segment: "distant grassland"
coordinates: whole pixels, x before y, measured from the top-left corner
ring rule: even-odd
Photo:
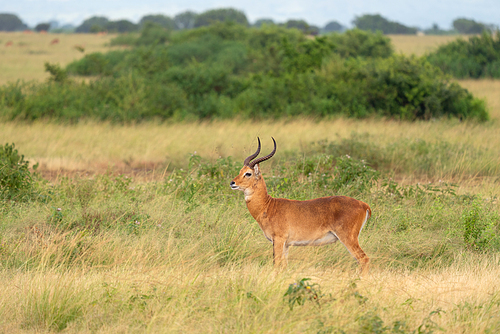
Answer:
[[[110,35],[82,34],[41,34],[37,33],[29,34],[25,34],[21,32],[0,32],[0,85],[10,82],[14,82],[18,80],[44,80],[50,76],[44,71],[44,62],[57,63],[64,66],[73,61],[81,58],[86,54],[94,52],[105,52],[114,49],[106,46],[114,36]],[[85,53],[80,52],[75,46],[84,47]],[[55,39],[59,39],[59,43],[50,44]],[[6,46],[11,41],[12,45]]]
[[[436,49],[439,46],[455,40],[459,38],[467,39],[467,36],[459,35],[436,36],[432,35],[416,36],[418,35],[389,35],[390,38],[394,46],[395,53],[402,53],[406,55],[410,55],[413,54],[417,56],[421,56]]]

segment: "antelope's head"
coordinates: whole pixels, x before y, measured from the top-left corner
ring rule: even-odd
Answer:
[[[257,157],[260,152],[261,146],[260,140],[258,137],[258,147],[256,152],[245,159],[243,168],[240,171],[239,175],[234,178],[230,184],[231,188],[234,190],[241,190],[245,192],[245,197],[250,196],[259,186],[263,181],[259,167],[259,163],[269,159],[275,154],[277,146],[274,138],[272,138],[274,143],[274,150],[268,155],[252,161],[251,160]]]

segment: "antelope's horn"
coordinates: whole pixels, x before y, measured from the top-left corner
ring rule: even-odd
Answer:
[[[272,136],[272,139],[274,143],[274,148],[272,152],[268,155],[264,157],[262,157],[256,160],[251,162],[248,166],[248,167],[252,168],[257,164],[267,160],[271,158],[276,152],[277,147],[275,139]]]
[[[257,157],[260,152],[261,148],[260,138],[258,136],[258,147],[257,151],[253,154],[247,157],[244,161],[244,166],[249,166],[250,161],[256,157]]]

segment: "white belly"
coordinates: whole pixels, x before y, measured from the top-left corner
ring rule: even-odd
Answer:
[[[333,233],[329,232],[321,238],[320,239],[310,240],[293,240],[289,241],[288,245],[293,246],[315,246],[329,244],[336,242],[338,240],[337,236]]]

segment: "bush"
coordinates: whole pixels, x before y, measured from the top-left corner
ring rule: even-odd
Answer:
[[[447,116],[454,116],[462,119],[471,118],[483,121],[489,118],[483,101],[473,97],[467,90],[454,83],[450,83],[440,70],[432,66],[425,60],[414,57],[410,58],[400,55],[384,59],[374,59],[370,60],[354,59],[340,62],[335,60],[323,67],[322,78],[325,82],[323,94],[336,97],[342,107],[346,108],[349,116],[365,116],[371,114],[377,114],[389,117],[409,120],[422,119],[427,120]]]
[[[170,38],[170,32],[164,27],[156,23],[146,21],[139,37],[136,41],[136,45],[150,45],[163,44],[167,42]]]
[[[370,167],[366,161],[353,159],[349,155],[345,155],[336,159],[335,176],[332,185],[334,189],[339,190],[345,188],[358,192],[362,192],[369,191],[377,181],[379,176],[379,173]]]
[[[483,204],[481,199],[477,197],[471,204],[469,208],[464,210],[462,214],[461,221],[464,242],[468,249],[479,251],[485,251],[491,249],[497,249],[500,245],[500,240],[497,234],[497,228],[500,222],[500,218],[494,211],[488,210],[488,212],[484,212]]]
[[[44,65],[45,67],[45,71],[50,73],[51,75],[52,76],[48,79],[51,81],[59,83],[63,83],[63,82],[67,81],[68,77],[67,70],[63,69],[57,64],[51,64],[47,62],[46,61]]]
[[[355,57],[387,58],[393,54],[393,48],[391,44],[390,38],[386,37],[380,32],[373,33],[357,29],[349,30],[342,34],[333,33],[328,36],[329,40],[336,46],[335,50],[342,58]]]
[[[24,155],[19,154],[14,144],[7,144],[0,146],[0,196],[2,199],[15,200],[25,200],[30,198],[34,192],[33,186],[34,178],[29,169],[29,162],[24,159]],[[39,164],[35,164],[32,169],[36,170]]]
[[[440,68],[443,72],[448,73],[457,78],[482,78],[487,77],[496,78],[500,78],[500,33],[493,34],[488,32],[483,32],[481,36],[471,36],[468,41],[460,39],[441,46],[434,52],[429,54],[427,58],[430,63]]]

